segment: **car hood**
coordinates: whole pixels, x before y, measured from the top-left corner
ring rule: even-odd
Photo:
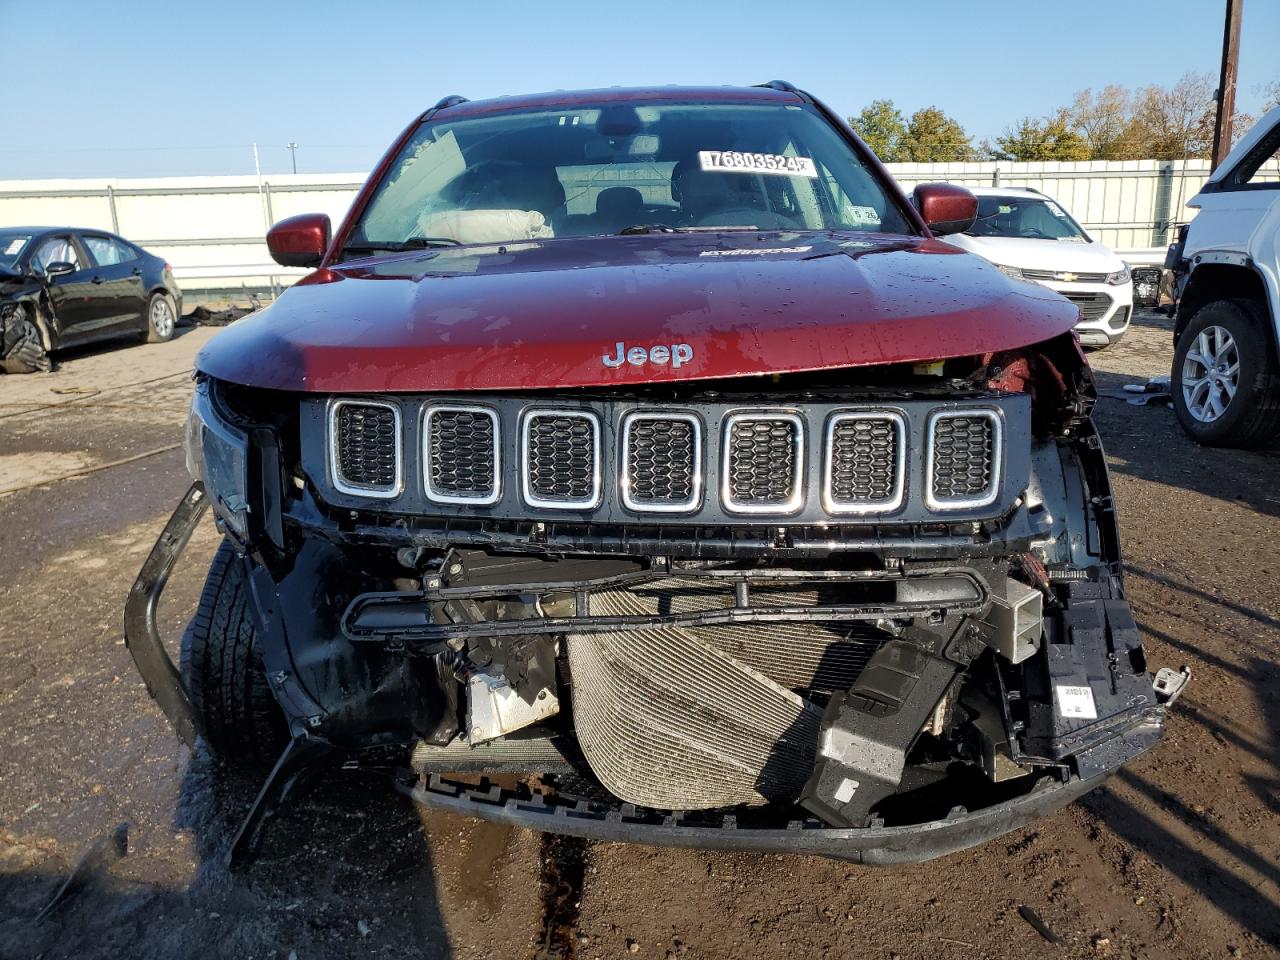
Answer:
[[[251,386],[308,392],[441,391],[587,387],[764,374],[937,359],[1017,348],[1069,330],[1077,319],[1076,308],[1042,286],[1010,280],[989,264],[939,241],[902,237],[739,232],[589,238],[421,251],[318,270],[289,289],[275,304],[226,328],[197,357],[197,368],[211,376]]]
[[[1018,268],[1083,273],[1111,273],[1123,268],[1124,262],[1106,245],[1096,242],[1060,241],[1010,237],[977,237],[962,235],[948,239],[951,243],[978,254],[994,263]]]

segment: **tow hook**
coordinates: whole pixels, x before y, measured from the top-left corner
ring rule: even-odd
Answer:
[[[1169,667],[1163,667],[1158,670],[1153,681],[1153,685],[1159,704],[1166,706],[1170,706],[1180,697],[1190,680],[1191,672],[1189,667],[1183,666],[1179,672]]]

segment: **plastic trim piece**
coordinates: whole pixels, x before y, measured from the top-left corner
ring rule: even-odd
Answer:
[[[404,489],[404,470],[402,420],[400,408],[395,404],[379,400],[352,398],[334,399],[329,400],[326,416],[328,440],[327,451],[330,481],[338,491],[349,495],[380,499],[393,499],[400,496]],[[376,486],[348,483],[342,479],[339,466],[338,432],[336,426],[337,413],[345,406],[369,406],[392,410],[394,421],[395,468],[395,480],[393,486],[385,488]]]
[[[980,508],[994,503],[998,496],[1001,485],[1003,465],[1003,416],[998,409],[990,407],[974,408],[948,408],[934,411],[928,416],[924,489],[926,504],[931,510],[940,511],[960,510]],[[977,417],[989,420],[992,425],[992,473],[987,488],[980,497],[946,498],[935,496],[934,485],[935,434],[938,422],[947,419],[961,419]]]
[[[721,486],[721,503],[726,512],[740,514],[787,516],[802,510],[805,500],[804,478],[805,474],[805,421],[795,412],[762,410],[764,411],[732,412],[724,416],[721,464],[722,471]],[[731,462],[733,430],[737,423],[760,422],[771,422],[782,421],[791,423],[794,428],[794,464],[791,481],[791,494],[786,501],[775,504],[740,504],[733,499]]]
[[[501,423],[497,412],[488,407],[477,405],[458,405],[440,404],[426,406],[424,411],[421,440],[422,456],[422,476],[425,496],[431,501],[439,503],[485,505],[496,503],[501,497],[501,480],[502,476],[501,461]],[[451,494],[435,491],[431,481],[431,420],[436,413],[478,413],[487,416],[493,425],[493,473],[491,483],[492,492],[485,496],[469,496],[458,494]]]
[[[593,410],[533,407],[522,413],[520,430],[521,440],[521,458],[520,469],[522,493],[525,503],[533,507],[568,509],[594,509],[600,505],[603,499],[603,490],[601,460],[601,435],[600,418]],[[540,497],[534,493],[530,485],[531,475],[529,456],[529,439],[530,425],[533,420],[541,417],[561,417],[585,420],[591,425],[593,441],[592,494],[590,498],[566,499],[554,499]]]
[[[893,513],[904,505],[906,497],[906,464],[907,430],[905,413],[895,410],[862,410],[855,412],[839,412],[828,418],[825,431],[822,494],[823,507],[829,513],[835,515],[864,515]],[[841,503],[833,496],[834,444],[834,432],[841,422],[859,420],[887,420],[894,424],[897,443],[897,455],[895,461],[895,491],[890,499],[882,501]]]
[[[622,437],[619,453],[619,488],[621,501],[627,509],[640,513],[686,513],[698,510],[702,503],[704,477],[702,431],[702,421],[694,414],[682,412],[633,412],[624,414],[622,424]],[[673,420],[690,423],[693,431],[692,468],[692,495],[687,501],[676,503],[635,501],[631,494],[630,459],[631,426],[638,421],[668,421]]]

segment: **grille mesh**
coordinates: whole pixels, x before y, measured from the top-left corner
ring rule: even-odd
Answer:
[[[1025,278],[1041,281],[1075,282],[1100,283],[1106,280],[1107,273],[1075,273],[1073,281],[1064,281],[1063,271],[1022,268],[1022,273]]]
[[[1111,297],[1105,293],[1064,293],[1063,295],[1080,309],[1083,321],[1089,321],[1101,319],[1111,307],[1112,303]]]
[[[970,415],[942,416],[935,421],[933,433],[932,468],[931,485],[934,498],[940,502],[957,501],[983,497],[990,493],[993,481],[994,451],[994,424],[990,417]]]
[[[335,412],[337,474],[340,480],[351,487],[376,491],[391,491],[397,486],[398,476],[397,449],[397,420],[394,410],[385,406],[344,401]]]
[[[636,418],[629,423],[627,458],[630,502],[639,505],[689,505],[694,501],[696,492],[695,471],[699,468],[695,461],[695,425],[686,419],[662,419]]]
[[[430,413],[429,448],[429,479],[431,492],[448,496],[483,499],[495,495],[496,438],[493,418],[487,412],[478,410],[437,410]]]
[[[788,419],[754,418],[734,421],[730,429],[728,459],[728,487],[733,505],[741,507],[764,507],[785,505],[796,493],[798,424]]]
[[[832,503],[841,506],[876,506],[890,503],[896,499],[898,490],[898,459],[900,440],[898,422],[889,418],[842,419],[834,425],[831,437],[830,498]]]
[[[572,503],[590,502],[596,497],[595,468],[597,453],[593,422],[586,416],[559,414],[538,414],[530,417],[526,425],[527,435],[526,468],[529,493],[538,500]]]

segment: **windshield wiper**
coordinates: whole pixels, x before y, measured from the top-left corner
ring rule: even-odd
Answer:
[[[344,246],[344,251],[356,251],[371,252],[382,251],[395,252],[418,249],[461,246],[460,242],[452,238],[440,237],[412,237],[402,241],[364,242],[349,243]]]
[[[683,228],[679,228],[663,223],[655,223],[651,224],[637,224],[626,227],[619,231],[617,235],[639,235],[655,233],[675,233],[682,232]]]

